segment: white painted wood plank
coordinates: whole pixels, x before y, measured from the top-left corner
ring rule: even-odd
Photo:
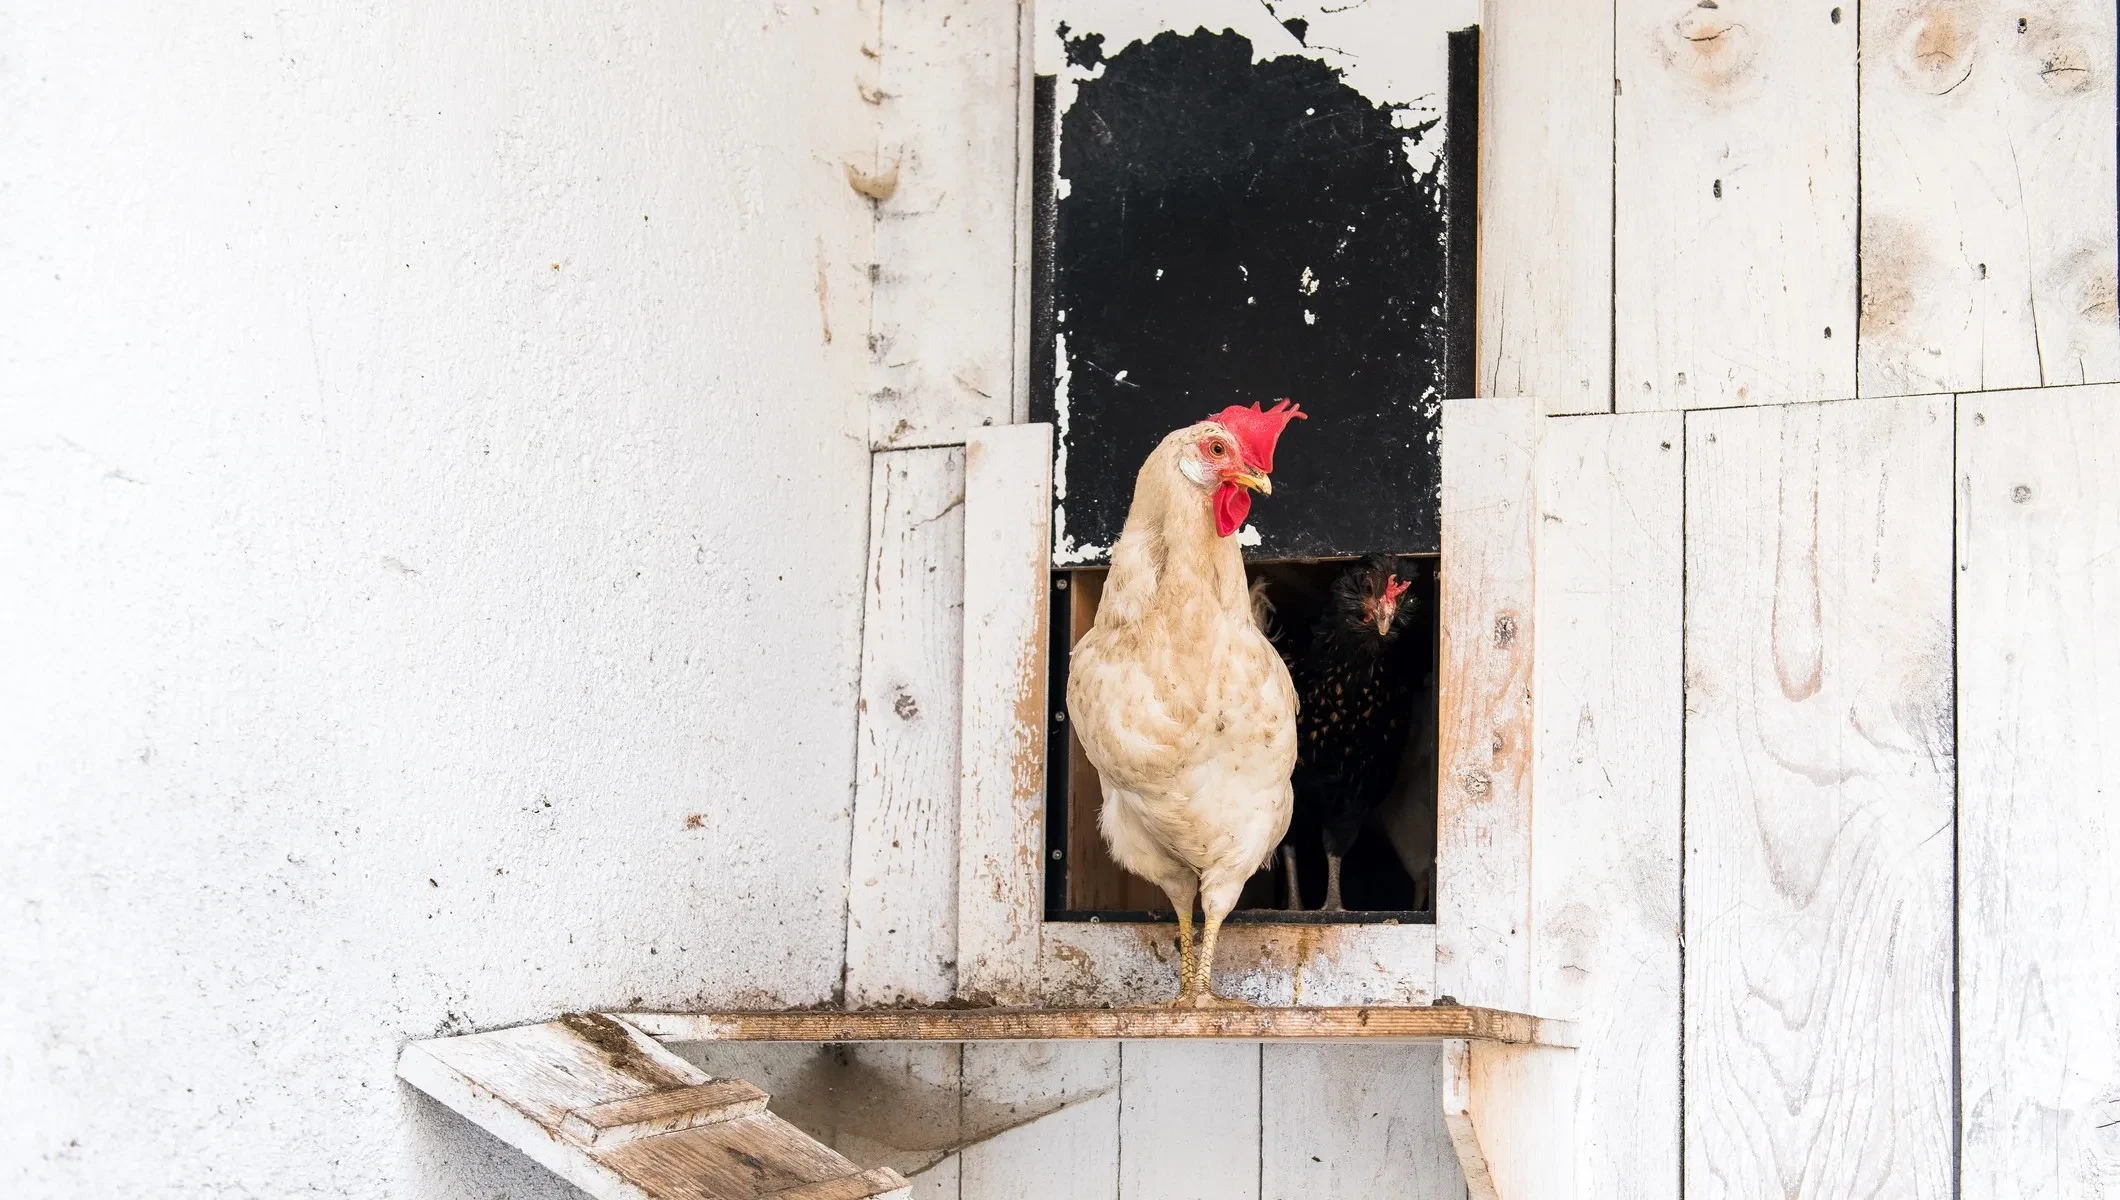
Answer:
[[[1441,1086],[1440,1046],[1298,1046],[1268,1044],[1261,1048],[1261,1200],[1304,1200],[1328,1196],[1336,1200],[1463,1200],[1464,1179],[1436,1102]]]
[[[1439,703],[1439,825],[1436,876],[1436,991],[1459,1001],[1523,1011],[1529,1000],[1532,719],[1533,567],[1537,528],[1535,470],[1541,419],[1539,399],[1452,400],[1444,405],[1441,500],[1441,677]]]
[[[1683,417],[1675,412],[1552,419],[1541,441],[1536,688],[1539,695],[1533,833],[1535,955],[1531,1012],[1578,1020],[1582,1033],[1576,1109],[1577,1194],[1585,1200],[1676,1200],[1680,1175],[1680,849],[1683,692]]]
[[[961,661],[963,591],[963,452],[940,448],[875,454],[872,459],[871,535],[865,616],[847,938],[846,1000],[850,1006],[947,1000],[955,988]]]
[[[1116,1087],[965,1150],[962,1200],[1117,1200],[1119,1156],[1119,1095]]]
[[[909,1178],[911,1200],[961,1200],[961,1160],[958,1154],[951,1154]]]
[[[1615,239],[1615,396],[1620,410],[1756,404],[1853,396],[1857,297],[1856,6],[1737,0],[1702,5],[1668,0],[1616,0]]]
[[[1954,3],[1865,6],[1862,42],[1862,305],[1859,384],[1864,395],[2007,388],[2120,379],[2120,321],[2116,321],[2114,5],[2108,0],[1964,0]]]
[[[1223,994],[1256,1004],[1272,1006],[1427,1005],[1433,997],[1437,965],[1437,927],[1432,924],[1299,926],[1225,925],[1216,952],[1216,981]],[[1126,1006],[1167,1002],[1176,994],[1176,926],[1056,922],[1045,925],[1042,934],[1042,986],[1046,1004],[1060,1006]]]
[[[962,1046],[945,1043],[841,1045],[834,1057],[844,1067],[835,1071],[816,1071],[799,1096],[804,1117],[818,1128],[812,1134],[848,1158],[865,1166],[890,1166],[909,1177],[928,1172],[967,1142],[962,1087]]]
[[[1478,388],[1483,396],[1540,396],[1547,412],[1608,411],[1612,405],[1612,261],[1613,6],[1568,0],[1488,0],[1482,5],[1478,305]]]
[[[964,1089],[968,1108],[992,1114],[982,1122],[1009,1126],[962,1151],[964,1200],[1116,1200],[1119,1126],[1119,1043],[1027,1043],[966,1045]]]
[[[1913,398],[1688,414],[1685,1017],[1686,1193],[1692,1197],[1786,1195],[1941,1197],[1951,1193],[1951,1036],[1953,744],[1950,494],[1952,424],[1949,398]]]
[[[1575,1142],[1573,1101],[1579,1060],[1577,1050],[1454,1042],[1442,1046],[1442,1108],[1446,1128],[1457,1154],[1470,1200],[1571,1200],[1576,1194],[1575,1157],[1564,1149]]]
[[[2120,386],[1959,397],[1962,568],[1959,578],[1960,885],[1963,1195],[1968,1199],[2082,1200],[2120,1195],[2120,886],[2113,867],[2120,859],[2120,455]]]
[[[895,172],[895,189],[876,203],[876,277],[871,338],[881,383],[871,403],[871,441],[878,449],[960,441],[967,429],[1011,421],[1016,367],[1018,187],[1025,177],[1018,158],[1021,45],[1019,26],[1030,6],[977,0],[890,0],[882,12],[881,91],[871,96],[880,120],[879,162]]]
[[[1178,1044],[1129,1042],[1121,1047],[1119,1197],[1128,1200],[1259,1200],[1260,1128],[1259,1090],[1260,1048],[1257,1044]]]
[[[964,621],[962,704],[962,776],[959,823],[957,994],[986,1003],[1022,1006],[1039,999],[1039,928],[1042,920],[1048,632],[1052,441],[1050,425],[1024,424],[975,431],[965,448]]]

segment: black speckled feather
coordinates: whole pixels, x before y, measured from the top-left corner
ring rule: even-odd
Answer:
[[[1433,652],[1414,600],[1429,590],[1413,587],[1400,602],[1386,632],[1380,635],[1375,623],[1375,604],[1391,579],[1408,585],[1433,568],[1428,560],[1377,555],[1350,564],[1335,581],[1323,613],[1307,635],[1284,649],[1298,697],[1298,759],[1293,779],[1296,812],[1290,837],[1316,832],[1329,853],[1343,856],[1360,832],[1368,813],[1388,794],[1397,773],[1420,685]]]

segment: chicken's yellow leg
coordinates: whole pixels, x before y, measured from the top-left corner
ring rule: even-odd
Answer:
[[[1178,940],[1181,956],[1179,979],[1180,991],[1175,1003],[1181,1006],[1190,1005],[1194,996],[1197,950],[1194,935],[1191,907],[1189,902],[1186,907],[1178,909]]]
[[[1211,988],[1215,948],[1221,926],[1241,890],[1243,878],[1224,882],[1217,886],[1202,887],[1204,925],[1195,954],[1193,973],[1185,979],[1179,1002],[1192,1008],[1253,1008],[1246,1002],[1218,997]]]

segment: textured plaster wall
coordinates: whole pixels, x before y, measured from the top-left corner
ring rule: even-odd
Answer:
[[[725,0],[486,4],[457,0],[372,0],[313,6],[18,0],[0,10],[0,960],[0,1193],[12,1197],[542,1197],[569,1191],[392,1078],[402,1040],[593,1006],[814,1002],[839,984],[867,481],[858,298],[871,214],[840,173],[874,133],[855,91],[864,17],[854,4]]]

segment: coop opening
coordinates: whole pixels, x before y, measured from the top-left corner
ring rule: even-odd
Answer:
[[[1438,578],[1434,556],[1373,556],[1323,561],[1248,564],[1258,616],[1289,669],[1302,704],[1292,820],[1281,845],[1247,884],[1229,920],[1234,923],[1424,923],[1433,921],[1437,762]],[[1176,914],[1161,889],[1114,863],[1097,824],[1104,798],[1096,771],[1066,721],[1066,670],[1073,646],[1094,624],[1107,571],[1102,568],[1053,571],[1049,716],[1054,734],[1048,759],[1046,919],[1059,921],[1174,922]],[[1337,908],[1328,907],[1335,851],[1339,851]]]

